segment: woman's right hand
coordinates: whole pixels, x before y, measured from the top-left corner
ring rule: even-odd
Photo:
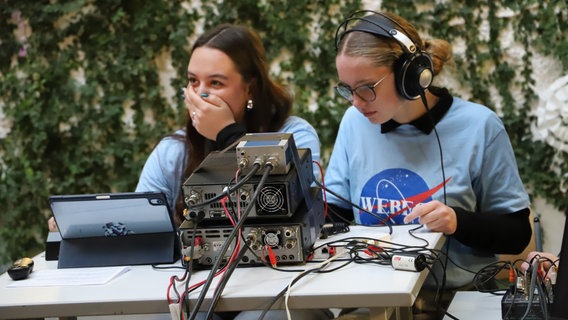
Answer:
[[[540,261],[543,265],[545,271],[548,271],[554,261],[557,267],[559,263],[558,259],[560,259],[555,255],[551,253],[545,252],[535,251],[531,251],[533,252],[528,253],[526,261],[522,263],[521,268],[523,271],[527,271],[530,267],[530,263],[534,263],[533,259],[539,259]]]
[[[211,94],[204,95],[199,95],[189,88],[185,88],[184,93],[185,99],[184,101],[194,127],[200,134],[210,140],[215,141],[219,132],[224,128],[229,125],[236,122],[234,113],[225,101],[224,101],[218,96]]]

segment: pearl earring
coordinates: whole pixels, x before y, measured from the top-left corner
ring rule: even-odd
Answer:
[[[253,103],[252,99],[249,99],[247,102],[246,108],[249,110],[253,109],[254,106]]]

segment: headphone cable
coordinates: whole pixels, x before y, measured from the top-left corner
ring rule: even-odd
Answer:
[[[442,177],[443,187],[443,201],[446,206],[447,204],[446,179],[445,174],[443,156],[443,150],[439,136],[436,126],[436,122],[433,119],[426,97],[425,89],[420,91],[420,96],[424,106],[426,108],[426,112],[431,122],[433,130],[435,134],[439,149],[441,166]],[[450,237],[446,237],[447,243],[445,249],[445,261],[443,267],[443,272],[441,288],[440,292],[443,294],[446,284],[446,265],[447,267],[449,257]],[[437,296],[435,299],[439,301]]]

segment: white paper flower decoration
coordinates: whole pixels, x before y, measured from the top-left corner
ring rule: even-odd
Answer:
[[[554,148],[564,152],[568,152],[568,74],[556,80],[543,92],[539,96],[539,103],[537,108],[532,112],[536,118],[536,122],[532,123],[532,132],[534,140],[543,141]]]

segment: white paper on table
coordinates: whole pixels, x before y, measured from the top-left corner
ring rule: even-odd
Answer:
[[[76,268],[54,269],[33,271],[27,279],[16,281],[14,281],[5,287],[31,287],[54,286],[71,286],[94,285],[100,285],[105,284],[128,271],[131,268],[127,266],[121,266],[117,267],[106,267],[84,268]]]

